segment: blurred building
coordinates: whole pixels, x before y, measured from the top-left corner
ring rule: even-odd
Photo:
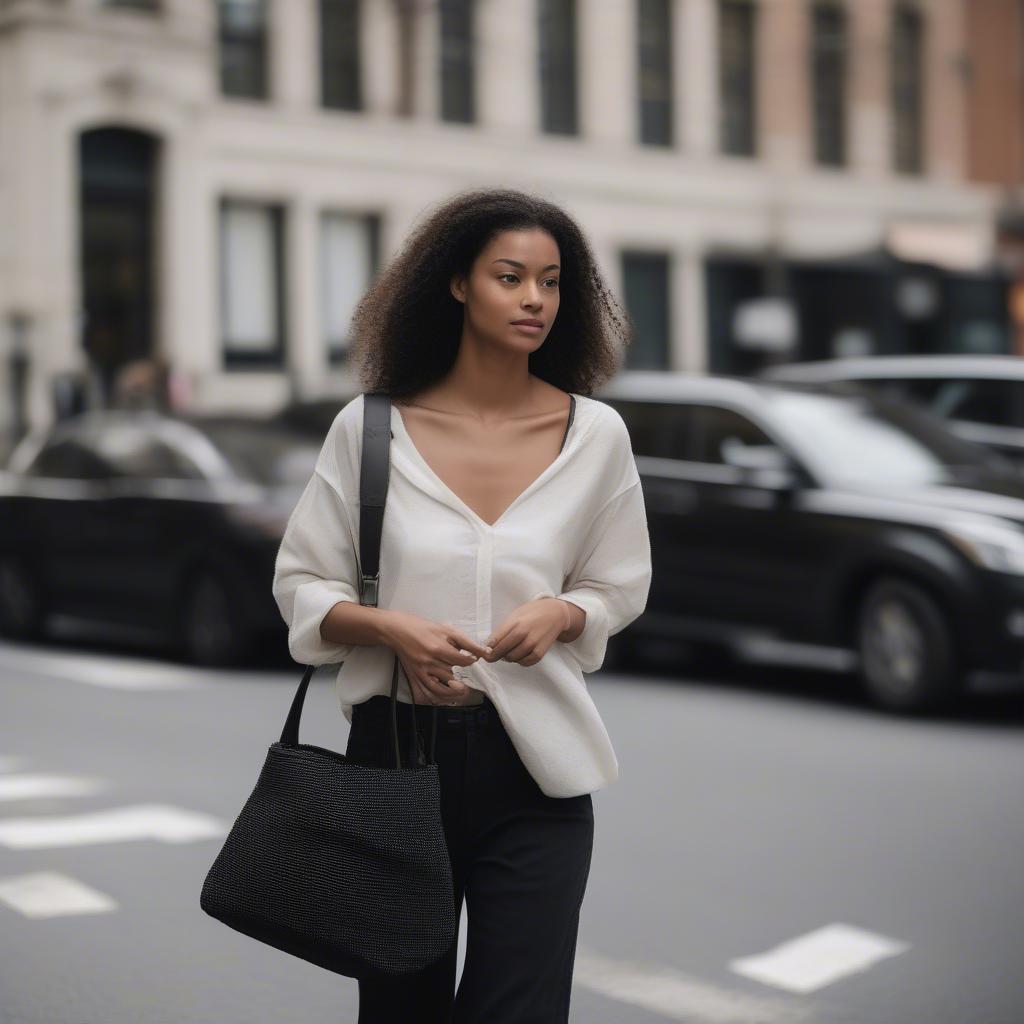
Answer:
[[[777,357],[825,357],[859,351],[1007,350],[1006,273],[997,265],[996,228],[1006,191],[980,173],[968,47],[999,44],[989,21],[997,0],[268,0],[0,0],[0,334],[0,409],[17,418],[12,396],[25,378],[26,415],[34,422],[84,403],[110,401],[124,366],[154,357],[170,370],[178,400],[204,407],[270,408],[288,397],[346,385],[346,334],[353,303],[425,208],[463,186],[496,184],[536,189],[578,215],[639,329],[629,366],[743,372],[774,349]]]
[[[967,102],[967,132],[968,178],[994,186],[1000,198],[996,227],[996,242],[1001,265],[1007,268],[1013,279],[1010,307],[1014,337],[1013,352],[1024,355],[1024,4],[1017,0],[972,0],[966,9],[967,48],[969,59]]]

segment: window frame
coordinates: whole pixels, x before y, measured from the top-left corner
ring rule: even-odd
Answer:
[[[286,290],[285,264],[287,253],[285,234],[286,202],[278,200],[253,199],[222,194],[218,203],[218,233],[219,245],[218,258],[219,304],[218,329],[222,362],[225,369],[248,368],[262,368],[283,369],[285,362],[288,304]],[[250,348],[230,344],[227,336],[228,290],[230,286],[228,259],[229,248],[227,242],[227,213],[232,208],[259,208],[270,214],[271,246],[273,262],[272,279],[275,295],[274,335],[268,338],[266,347]]]

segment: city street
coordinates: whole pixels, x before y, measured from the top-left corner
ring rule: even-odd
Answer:
[[[706,677],[683,677],[670,656],[634,674],[597,673],[587,680],[616,747],[622,773],[617,783],[595,794],[596,840],[577,953],[571,1018],[581,1024],[643,1024],[664,1020],[714,1024],[1019,1024],[1024,1012],[1020,952],[1024,945],[1024,815],[1024,715],[1020,698],[986,698],[949,721],[904,721],[864,708],[847,678],[802,670],[747,667]],[[269,670],[201,671],[135,654],[66,641],[49,646],[0,645],[3,703],[0,742],[0,1018],[6,1024],[261,1024],[285,1020],[356,1021],[357,984],[245,938],[201,912],[198,895],[206,872],[281,728],[302,670],[286,661]],[[336,702],[332,667],[316,672],[306,703],[301,739],[344,751],[348,727]]]

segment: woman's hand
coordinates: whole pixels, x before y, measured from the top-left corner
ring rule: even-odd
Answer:
[[[466,634],[447,623],[438,623],[411,613],[390,610],[387,614],[386,641],[395,651],[405,672],[417,701],[433,704],[448,704],[454,698],[466,694],[469,688],[453,678],[452,666],[468,666],[487,654],[487,648],[475,642]]]
[[[492,647],[492,653],[484,656],[486,661],[492,662],[502,659],[528,667],[538,663],[556,639],[571,626],[571,614],[565,602],[557,598],[545,597],[522,604],[514,609],[492,633],[487,646]]]

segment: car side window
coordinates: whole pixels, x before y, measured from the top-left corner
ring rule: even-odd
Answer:
[[[968,379],[952,379],[942,381],[942,387],[938,389],[932,403],[933,410],[952,419],[991,425],[1007,426],[1014,425],[1015,417],[1013,404],[1015,383],[1011,381]]]
[[[725,407],[709,405],[695,405],[690,408],[691,416],[691,445],[689,458],[699,462],[721,465],[730,464],[727,455],[730,445],[752,445],[778,447],[773,439],[751,420],[734,410]]]
[[[641,456],[670,457],[670,426],[668,414],[674,407],[664,403],[618,399],[608,399],[606,403],[621,414],[629,432],[634,455]]]
[[[53,440],[41,449],[26,470],[27,475],[35,477],[56,479],[94,480],[108,479],[114,475],[112,467],[87,447],[74,439],[65,438]]]
[[[907,399],[931,406],[936,393],[941,386],[943,381],[928,377],[922,378],[871,378],[863,383],[888,397]]]
[[[115,468],[119,475],[130,478],[153,479],[196,479],[201,475],[195,465],[180,452],[146,430],[129,423],[119,423],[106,426],[96,434],[95,443],[98,450]]]

